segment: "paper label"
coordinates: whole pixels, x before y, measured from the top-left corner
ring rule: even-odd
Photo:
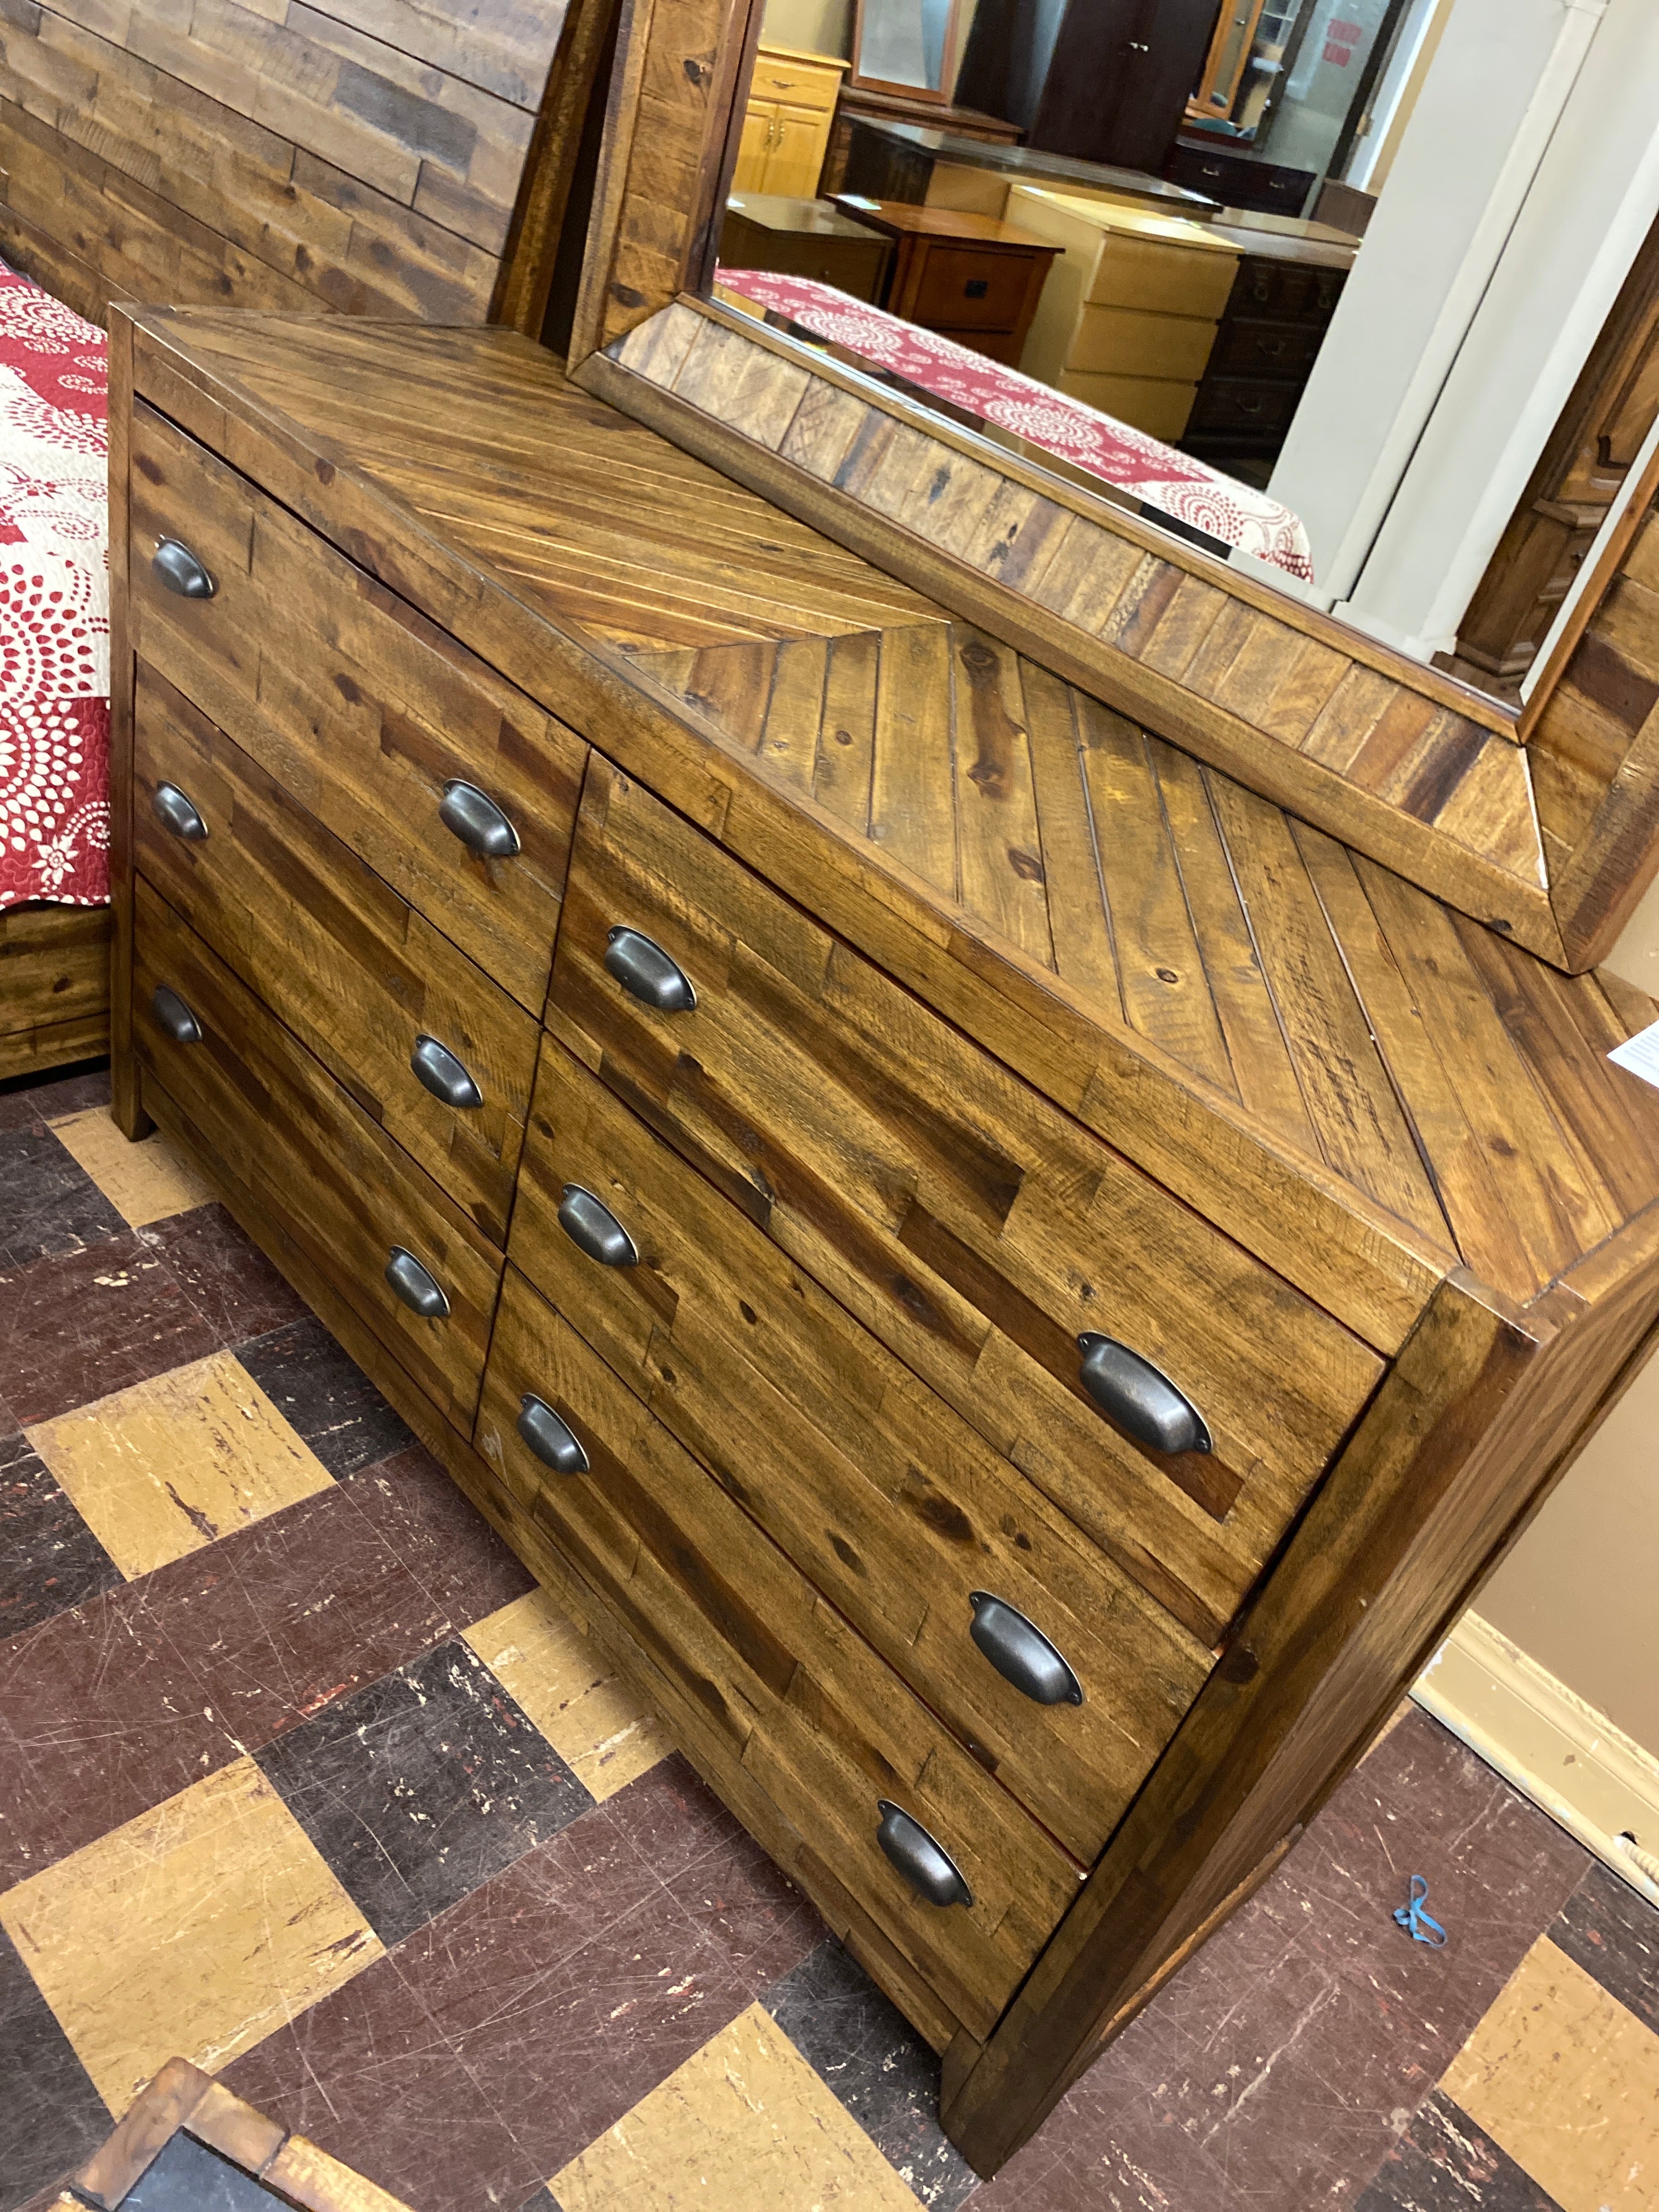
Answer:
[[[1659,1023],[1655,1023],[1607,1054],[1610,1060],[1659,1089]]]

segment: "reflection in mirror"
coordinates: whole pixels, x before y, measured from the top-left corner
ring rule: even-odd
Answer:
[[[716,295],[998,445],[1510,703],[1659,407],[1659,247],[1649,240],[1659,191],[1644,179],[1659,52],[1637,84],[1628,57],[1591,100],[1584,47],[1606,31],[1491,0],[769,0],[714,279]],[[1613,240],[1591,268],[1584,238]]]

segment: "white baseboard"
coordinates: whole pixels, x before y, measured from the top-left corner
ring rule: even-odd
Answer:
[[[1659,1887],[1616,1841],[1620,1833],[1630,1832],[1650,1859],[1659,1859],[1659,1762],[1480,1616],[1466,1613],[1413,1687],[1413,1698],[1650,1901],[1659,1905]]]

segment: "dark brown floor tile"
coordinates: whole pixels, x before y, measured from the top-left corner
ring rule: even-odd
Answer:
[[[0,1642],[11,1638],[122,1583],[120,1572],[40,1459],[21,1434],[0,1432]]]
[[[216,1348],[216,1339],[161,1256],[134,1231],[109,1242],[0,1274],[0,1370],[12,1419],[26,1427],[199,1358]]]
[[[744,1981],[751,1995],[759,1996],[805,1960],[828,1933],[812,1903],[789,1882],[757,1844],[746,1836],[719,1844],[667,1885],[702,1937]]]
[[[10,1078],[0,1083],[0,1131],[43,1125],[46,1120],[110,1104],[111,1091],[108,1060],[102,1060],[37,1074]]]
[[[337,1698],[399,1666],[466,1624],[405,1564],[410,1516],[395,1497],[333,1486],[0,1646],[0,1887],[18,1880],[144,1810],[246,1750],[257,1750]]]
[[[411,1444],[357,1475],[342,1488],[380,1540],[387,1544],[412,1579],[425,1590],[434,1609],[446,1614],[459,1627],[467,1627],[533,1588],[533,1577],[465,1498],[436,1460],[419,1444]]]
[[[1425,2104],[1356,2204],[1355,2212],[1561,2212],[1558,2203],[1444,2094],[1437,2091]]]
[[[1599,1862],[1592,1863],[1549,1932],[1552,1941],[1592,1975],[1608,1992],[1655,2031],[1659,2033],[1659,1911]]]
[[[105,1245],[127,1234],[126,1223],[87,1172],[47,1127],[36,1126],[0,1133],[0,1272],[16,1271],[40,1259]]]
[[[191,1304],[213,1328],[222,1346],[236,1346],[283,1328],[307,1315],[305,1304],[221,1204],[212,1202],[155,1223],[142,1232],[145,1241],[163,1255]]]
[[[262,1769],[388,1948],[579,1817],[592,1802],[591,1796],[465,1644],[456,1638],[380,1678],[278,1737],[258,1755]]]
[[[341,1479],[406,1448],[414,1441],[406,1425],[315,1316],[307,1312],[237,1349],[240,1361],[328,1471]]]
[[[228,2087],[259,2111],[311,2139],[355,2170],[423,2212],[514,2212],[539,2175],[400,1974],[394,1959],[386,1955],[232,2064],[223,2077]]]
[[[957,2212],[979,2185],[977,2178],[945,2136],[937,2118],[940,2068],[933,2052],[837,1941],[825,1940],[764,1995],[764,2007],[925,2206],[935,2212]]]
[[[8,1936],[0,1930],[0,2212],[11,2212],[69,2171],[107,2136],[112,2125],[108,2112]]]
[[[632,1782],[609,1801],[609,1808],[645,1862],[664,1883],[671,1883],[722,1847],[734,1850],[748,1846],[747,1832],[678,1752]]]

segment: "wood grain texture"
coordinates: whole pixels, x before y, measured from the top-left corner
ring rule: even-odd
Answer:
[[[27,903],[0,912],[0,1080],[102,1054],[108,1048],[111,925],[108,910]]]
[[[167,0],[9,0],[0,21],[0,238],[18,264],[100,322],[118,297],[401,315],[428,320],[481,323],[492,313],[522,319],[546,281],[568,189],[571,130],[593,82],[597,5],[541,9],[507,0],[476,9],[412,0],[340,0],[325,10],[294,0],[244,8],[233,0],[192,0],[182,11]]]

